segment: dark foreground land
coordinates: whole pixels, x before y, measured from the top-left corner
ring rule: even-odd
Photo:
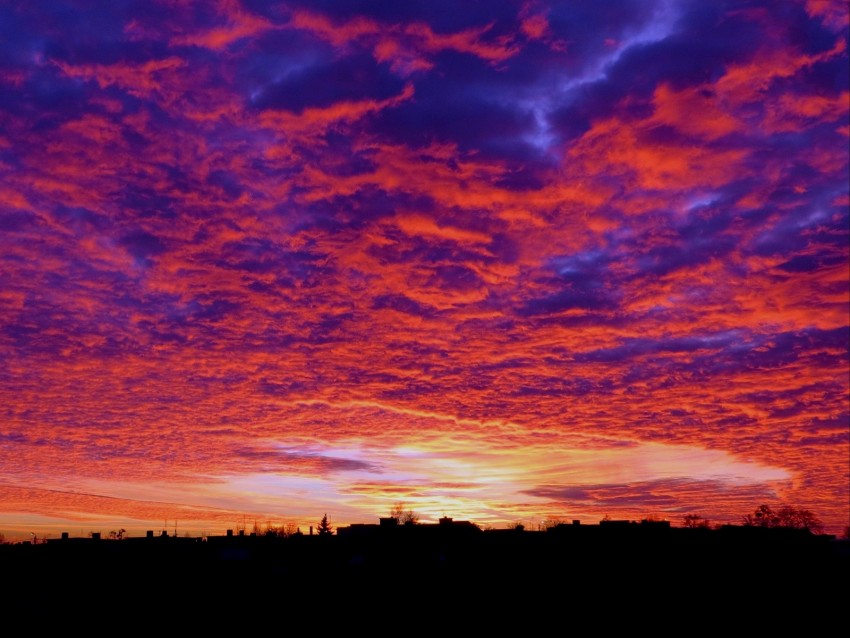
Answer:
[[[170,627],[247,621],[286,623],[287,619],[378,627],[403,622],[412,630],[436,622],[477,623],[504,630],[518,622],[556,622],[566,634],[569,627],[623,628],[655,627],[663,633],[691,633],[709,629],[737,635],[746,627],[763,635],[767,628],[805,631],[806,635],[841,635],[850,622],[850,542],[797,530],[728,527],[716,530],[642,526],[561,526],[545,533],[452,526],[400,527],[354,526],[335,536],[177,538],[168,536],[120,540],[66,539],[39,545],[0,545],[3,611],[6,619],[60,618],[71,624],[96,626],[107,614],[140,624],[168,622]]]

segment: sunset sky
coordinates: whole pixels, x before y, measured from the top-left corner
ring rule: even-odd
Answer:
[[[8,539],[117,529],[220,533],[240,525],[294,523],[304,530],[327,513],[335,525],[376,521],[401,500],[427,523],[445,515],[499,528],[518,521],[661,517],[679,525],[685,513],[734,524],[762,503],[811,509],[837,535],[850,523],[850,261],[848,4],[845,0],[725,1],[644,0],[536,2],[468,1],[67,0],[0,4],[0,531]]]

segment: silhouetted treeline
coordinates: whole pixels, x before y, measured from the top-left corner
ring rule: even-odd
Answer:
[[[16,601],[12,609],[34,609],[42,605],[78,607],[107,596],[111,606],[131,610],[142,604],[181,614],[190,599],[199,597],[208,608],[233,610],[262,600],[315,601],[317,596],[333,605],[358,605],[372,598],[401,604],[411,595],[413,604],[436,597],[444,605],[456,605],[474,594],[530,604],[535,597],[561,596],[580,606],[592,604],[600,597],[631,609],[654,603],[696,609],[719,604],[739,606],[757,594],[776,600],[794,599],[795,604],[846,605],[850,567],[850,542],[797,529],[744,526],[674,528],[663,522],[604,521],[598,525],[560,524],[543,533],[514,530],[481,530],[472,524],[445,519],[440,525],[354,525],[337,529],[337,534],[295,535],[284,538],[260,535],[219,536],[202,539],[168,536],[121,539],[58,539],[39,545],[7,545],[0,547],[4,586],[14,585],[2,598]]]

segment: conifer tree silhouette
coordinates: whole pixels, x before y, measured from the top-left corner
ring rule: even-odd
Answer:
[[[330,522],[326,513],[325,513],[323,517],[318,526],[318,534],[321,536],[328,536],[333,534],[333,528]]]

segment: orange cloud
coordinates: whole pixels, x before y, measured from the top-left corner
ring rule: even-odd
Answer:
[[[747,63],[730,65],[723,76],[716,82],[716,90],[723,99],[728,100],[734,105],[741,105],[760,100],[764,92],[775,80],[792,77],[801,71],[823,61],[834,58],[847,52],[844,39],[838,39],[831,49],[814,55],[806,55],[787,47],[765,46],[759,49],[753,59]]]
[[[487,25],[454,33],[437,33],[428,24],[418,23],[385,25],[367,18],[357,18],[338,24],[320,14],[302,10],[294,11],[289,25],[293,28],[308,31],[339,48],[361,43],[372,50],[374,56],[378,61],[391,63],[395,71],[406,75],[431,68],[431,64],[424,54],[434,54],[444,50],[451,50],[470,54],[493,63],[501,62],[516,55],[520,49],[508,38],[497,38],[494,43],[483,40],[492,25]]]
[[[692,135],[709,140],[714,140],[736,132],[742,132],[744,125],[725,110],[709,87],[705,86],[688,88],[680,91],[675,90],[665,83],[656,88],[653,98],[655,110],[653,117],[646,125],[650,126],[654,123],[671,126],[688,135]]]
[[[245,38],[254,37],[276,27],[269,21],[251,14],[244,9],[238,0],[219,0],[217,4],[219,13],[224,16],[226,24],[202,32],[173,37],[170,41],[171,46],[197,46],[219,51],[224,49],[233,43]]]
[[[73,66],[61,61],[54,62],[67,76],[95,81],[101,88],[114,85],[128,91],[129,94],[141,97],[148,97],[161,91],[163,87],[160,78],[185,64],[182,59],[175,57],[164,58],[134,65],[122,63],[108,65],[87,65]]]
[[[806,0],[806,12],[811,16],[819,17],[827,26],[836,31],[846,28],[850,22],[850,11],[846,2],[839,0]]]

